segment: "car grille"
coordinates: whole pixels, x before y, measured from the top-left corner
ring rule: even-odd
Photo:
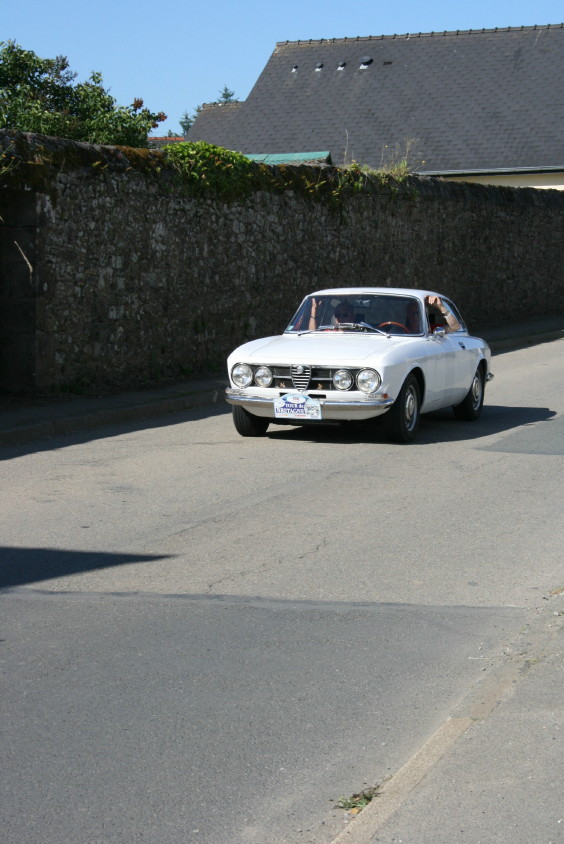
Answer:
[[[307,390],[314,391],[325,391],[333,389],[333,374],[339,367],[332,368],[303,365],[288,365],[286,366],[271,366],[273,377],[272,387],[281,390],[293,389],[303,392]],[[354,377],[357,370],[349,370]]]
[[[291,377],[294,388],[300,391],[303,391],[307,389],[309,385],[311,377],[312,367],[300,365],[291,365]]]

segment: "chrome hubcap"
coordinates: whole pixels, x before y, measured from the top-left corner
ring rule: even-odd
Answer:
[[[405,420],[407,429],[412,430],[415,424],[417,415],[417,400],[414,389],[410,388],[407,393],[405,399]]]
[[[474,409],[478,408],[480,404],[482,392],[482,383],[481,379],[478,374],[476,374],[473,381],[472,386],[472,393],[473,405]]]

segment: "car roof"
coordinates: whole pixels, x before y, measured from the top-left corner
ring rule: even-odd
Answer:
[[[409,288],[383,287],[352,287],[348,288],[331,288],[319,290],[307,295],[314,296],[328,295],[337,296],[348,296],[372,294],[397,295],[411,296],[423,299],[427,296],[431,296],[442,295],[433,291]]]

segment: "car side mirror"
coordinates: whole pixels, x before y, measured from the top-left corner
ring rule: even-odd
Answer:
[[[446,331],[444,327],[443,326],[439,326],[434,329],[433,334],[434,337],[441,338],[446,336]]]

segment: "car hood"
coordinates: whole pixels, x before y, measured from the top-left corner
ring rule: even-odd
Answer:
[[[374,333],[344,333],[328,331],[324,332],[297,334],[288,334],[251,341],[236,349],[230,356],[230,361],[271,364],[278,363],[305,363],[316,365],[336,365],[340,366],[358,364],[373,356],[383,356],[398,345],[412,342],[414,338],[399,337],[394,335],[390,337]]]

